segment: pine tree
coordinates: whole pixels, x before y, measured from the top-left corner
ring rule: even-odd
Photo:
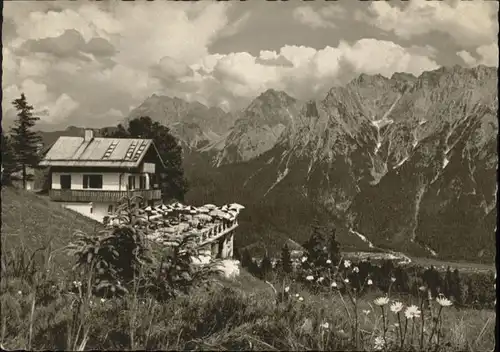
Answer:
[[[2,164],[2,170],[1,179],[2,185],[7,185],[11,183],[11,176],[14,172],[18,171],[18,167],[16,163],[15,158],[14,152],[12,148],[12,142],[8,135],[4,135],[3,130],[1,136],[1,142]]]
[[[328,240],[324,232],[324,230],[319,224],[318,220],[316,218],[312,225],[312,235],[304,245],[304,247],[308,254],[309,261],[320,267],[325,266],[328,258]]]
[[[245,268],[249,268],[250,267],[252,262],[252,258],[250,254],[248,249],[245,248],[242,254],[241,262],[241,266]]]
[[[262,261],[259,268],[260,274],[261,279],[267,279],[267,278],[272,271],[273,267],[272,268],[272,263],[270,259],[266,252],[266,254],[262,260]]]
[[[448,265],[446,272],[444,280],[443,290],[444,295],[448,297],[451,295],[455,296],[454,295],[452,289],[453,284],[452,282],[452,280],[453,282],[451,269]]]
[[[460,277],[460,275],[458,269],[455,269],[452,274],[452,279],[451,288],[450,286],[451,293],[454,297],[457,303],[460,305],[463,303],[463,296],[462,283]]]
[[[329,239],[328,250],[329,259],[336,265],[339,263],[341,257],[340,250],[340,246],[336,238],[336,230],[337,229],[333,228]]]
[[[39,143],[41,143],[41,138],[37,133],[32,131],[35,124],[40,118],[33,116],[33,106],[28,104],[25,94],[23,92],[20,97],[12,102],[17,111],[17,119],[11,132],[12,140],[12,146],[15,156],[16,162],[20,165],[22,172],[23,188],[26,188],[27,174],[27,166],[35,167],[37,166],[40,158],[39,151]]]
[[[282,247],[281,256],[281,263],[283,271],[283,272],[287,273],[291,273],[292,271],[291,253],[287,244],[286,244]]]

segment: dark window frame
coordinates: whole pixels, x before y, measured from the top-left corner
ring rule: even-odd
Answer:
[[[136,188],[136,179],[135,175],[129,175],[128,178],[128,182],[127,186],[128,190],[135,190]]]
[[[71,174],[64,174],[60,175],[60,188],[63,190],[71,189],[72,181],[72,179]],[[65,179],[65,181],[62,180]]]
[[[83,189],[102,189],[103,187],[103,175],[101,174],[84,174],[83,177]]]
[[[139,178],[139,188],[142,189],[146,189],[146,176],[144,175],[140,175]]]

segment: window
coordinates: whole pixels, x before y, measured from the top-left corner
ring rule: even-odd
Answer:
[[[146,189],[146,176],[142,175],[139,178],[139,188],[142,189]]]
[[[113,213],[113,205],[109,205],[108,208],[108,212],[109,214]]]
[[[131,190],[135,189],[136,188],[135,181],[135,176],[131,175],[132,176],[128,176],[128,189]]]
[[[71,175],[60,175],[60,183],[61,189],[71,189]]]
[[[83,175],[83,188],[85,189],[89,188],[96,189],[102,189],[103,185],[102,175]]]

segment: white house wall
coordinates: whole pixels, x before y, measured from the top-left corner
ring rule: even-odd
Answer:
[[[60,204],[65,208],[70,209],[83,215],[90,218],[102,223],[105,216],[108,216],[108,207],[113,203],[92,203],[92,204],[84,202],[61,202]]]
[[[98,190],[121,191],[127,190],[128,184],[128,176],[132,175],[136,175],[136,187],[139,187],[139,178],[140,174],[122,173],[110,172],[106,173],[80,172],[67,172],[63,173],[59,172],[52,172],[52,189],[61,189],[60,180],[60,175],[71,175],[71,189],[78,190],[83,190],[83,175],[90,175],[94,174],[103,176],[103,188]],[[146,189],[150,188],[149,178],[147,176],[146,181]],[[85,190],[93,190],[88,188]],[[120,180],[120,174],[121,176],[121,183]]]

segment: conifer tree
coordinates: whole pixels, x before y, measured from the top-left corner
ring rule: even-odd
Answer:
[[[281,256],[281,263],[283,271],[283,272],[287,273],[291,273],[292,271],[291,253],[287,244],[286,244],[282,247]]]
[[[1,136],[2,169],[1,180],[3,185],[7,185],[11,183],[11,175],[15,172],[19,170],[16,164],[14,152],[13,152],[11,139],[6,135],[2,131]]]
[[[241,266],[245,268],[249,268],[251,264],[252,260],[252,258],[250,254],[248,249],[245,248],[243,251],[241,259]]]
[[[340,246],[336,238],[336,230],[334,227],[331,231],[331,234],[329,239],[328,248],[328,252],[329,258],[336,266],[340,260],[341,256],[340,251]]]
[[[26,188],[27,174],[27,166],[35,167],[37,166],[40,158],[39,151],[39,145],[41,142],[41,138],[37,133],[31,130],[39,119],[40,118],[33,116],[33,106],[28,104],[25,94],[23,92],[20,97],[12,102],[17,111],[17,119],[14,126],[11,131],[12,143],[12,147],[15,155],[15,159],[22,171],[23,188]]]
[[[312,225],[312,235],[304,245],[304,247],[308,254],[309,261],[315,265],[320,267],[325,266],[328,259],[328,240],[325,234],[324,230],[319,224],[318,220],[316,218]]]
[[[462,283],[460,277],[459,270],[455,269],[452,274],[452,281],[450,289],[451,289],[451,293],[454,297],[457,303],[460,305],[463,303],[462,295],[463,297]]]
[[[453,284],[451,268],[448,266],[445,274],[443,291],[444,295],[448,297],[451,295],[455,296],[454,295],[452,289]]]
[[[268,255],[267,252],[266,254],[262,260],[262,261],[259,268],[260,274],[261,279],[267,279],[267,278],[272,271],[272,269],[273,269],[271,260]]]

